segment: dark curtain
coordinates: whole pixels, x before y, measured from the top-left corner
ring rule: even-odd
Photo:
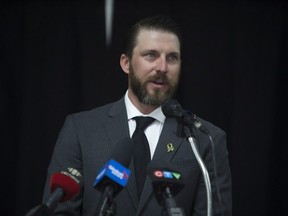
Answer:
[[[1,211],[9,215],[23,215],[41,202],[47,168],[57,136],[67,114],[89,109],[116,100],[124,95],[127,88],[127,78],[119,66],[119,57],[123,48],[123,38],[128,27],[140,18],[159,13],[168,14],[182,25],[184,38],[182,72],[182,77],[178,94],[178,98],[183,107],[191,109],[197,115],[212,122],[226,131],[230,158],[233,183],[233,216],[278,215],[285,215],[287,210],[287,185],[285,176],[288,162],[287,139],[287,94],[288,86],[287,55],[288,51],[287,36],[287,3],[283,1],[123,1],[115,1],[112,45],[106,48],[105,39],[104,1],[90,1],[5,1],[0,3],[1,60],[0,64],[1,118]]]

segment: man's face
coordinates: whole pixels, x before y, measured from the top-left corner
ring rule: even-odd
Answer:
[[[178,84],[180,76],[181,59],[180,52],[180,45],[177,36],[171,33],[153,30],[141,30],[138,36],[136,45],[133,51],[133,55],[129,64],[129,86],[133,93],[138,99],[140,102],[148,105],[159,106],[164,102],[175,94]]]

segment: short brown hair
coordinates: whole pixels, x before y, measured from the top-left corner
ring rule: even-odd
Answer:
[[[139,21],[131,27],[131,28],[127,35],[126,40],[125,54],[130,58],[132,57],[134,47],[135,47],[136,43],[136,39],[140,30],[142,29],[155,30],[160,30],[173,33],[177,36],[180,44],[181,49],[182,39],[180,28],[178,24],[173,20],[169,17],[165,15],[155,15],[157,16],[153,16],[145,18]]]

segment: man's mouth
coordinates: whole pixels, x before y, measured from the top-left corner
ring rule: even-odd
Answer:
[[[161,85],[165,84],[165,82],[161,80],[154,80],[156,81],[151,81],[156,84]]]
[[[150,81],[150,82],[154,88],[160,88],[164,87],[167,83],[162,80],[154,80]]]
[[[167,85],[168,83],[168,81],[166,77],[164,76],[154,76],[156,77],[151,77],[149,81],[148,81],[151,85],[152,83],[152,86],[157,88],[161,88]]]

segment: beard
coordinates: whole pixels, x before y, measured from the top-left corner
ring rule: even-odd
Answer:
[[[130,67],[129,80],[130,85],[131,89],[141,103],[148,105],[156,106],[160,106],[175,95],[178,87],[179,79],[180,75],[178,76],[176,80],[172,82],[168,80],[167,76],[164,74],[159,74],[154,76],[149,79],[149,81],[155,81],[160,80],[168,85],[168,90],[164,92],[159,89],[155,89],[151,92],[148,92],[147,87],[148,80],[141,82],[136,75],[134,70],[133,67]]]

